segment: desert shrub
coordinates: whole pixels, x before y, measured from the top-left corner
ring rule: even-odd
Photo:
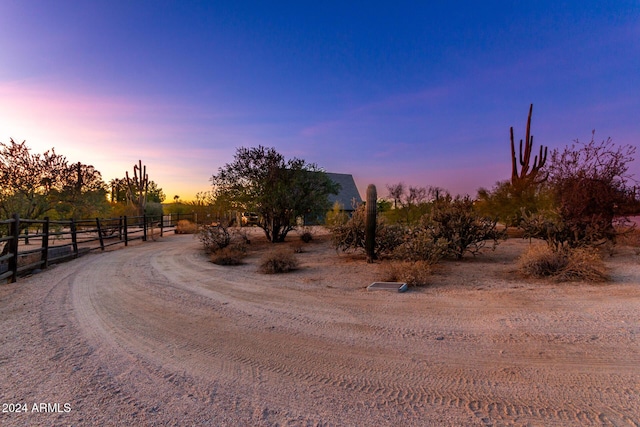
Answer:
[[[230,241],[245,245],[249,245],[251,242],[246,228],[239,227],[235,227],[230,229],[226,228],[230,236]]]
[[[519,226],[524,212],[531,213],[536,213],[542,210],[551,208],[553,204],[551,193],[546,186],[531,182],[528,186],[520,187],[516,187],[509,181],[502,181],[496,183],[493,189],[489,190],[481,187],[478,192],[476,208],[479,213],[488,217],[496,217],[501,223],[511,227],[515,227]]]
[[[192,221],[186,220],[179,220],[177,224],[176,223],[175,233],[178,234],[195,234],[198,230],[197,224],[190,222]]]
[[[467,252],[474,254],[478,253],[489,240],[493,242],[492,249],[496,248],[500,240],[506,239],[506,231],[497,229],[497,220],[479,214],[474,208],[474,203],[468,196],[462,197],[456,197],[446,196],[434,202],[431,213],[423,217],[421,226],[429,232],[434,242],[442,240],[447,241],[447,255],[460,259]]]
[[[561,281],[583,280],[591,282],[603,282],[608,280],[607,270],[598,252],[588,248],[571,249],[568,258],[568,264],[558,277]]]
[[[339,202],[335,201],[333,205],[331,210],[326,213],[325,221],[325,225],[329,227],[333,227],[343,225],[349,220],[349,216],[345,213],[343,205]]]
[[[418,261],[414,262],[404,261],[393,261],[383,264],[382,271],[384,281],[404,282],[411,286],[424,286],[428,284],[430,280],[432,272],[432,266],[430,262],[426,261]]]
[[[262,258],[260,263],[259,272],[266,274],[274,274],[290,272],[298,267],[298,261],[292,252],[285,249],[276,249],[265,254]]]
[[[383,216],[389,223],[396,224],[402,224],[408,226],[413,226],[420,222],[420,219],[430,211],[433,201],[438,200],[449,195],[448,191],[442,188],[433,186],[427,187],[421,187],[407,186],[402,182],[391,185],[387,185],[388,195],[391,199],[389,209],[383,212]]]
[[[448,251],[448,242],[444,239],[435,239],[429,229],[416,227],[405,234],[404,242],[393,250],[393,257],[400,260],[413,261],[424,261],[430,264],[435,264],[447,255]]]
[[[520,258],[518,262],[519,269],[524,275],[538,278],[551,277],[559,281],[569,281],[582,280],[594,282],[607,281],[607,276],[606,269],[603,262],[598,253],[591,249],[583,248],[566,248],[555,250],[548,246],[536,245],[538,246],[531,246]]]
[[[352,251],[364,251],[365,245],[365,206],[361,205],[353,212],[352,216],[346,223],[330,227],[332,244],[337,250],[345,252]],[[376,227],[376,240],[375,253],[378,255],[390,253],[403,242],[404,230],[402,226],[395,224],[387,224],[382,218],[378,217]]]
[[[161,203],[157,202],[147,202],[147,203],[144,210],[144,214],[151,217],[158,218],[163,215],[163,208]]]
[[[624,228],[619,231],[618,243],[621,245],[630,247],[634,249],[636,255],[640,255],[640,230],[635,227],[630,227],[628,228]]]
[[[206,252],[213,253],[228,246],[231,241],[231,236],[227,228],[221,225],[205,225],[200,228],[198,235],[198,237],[203,244]]]
[[[553,251],[557,251],[564,247],[568,240],[572,238],[571,231],[562,220],[559,214],[553,211],[547,211],[543,213],[529,213],[523,212],[523,216],[521,220],[520,227],[523,231],[523,237],[528,239],[535,238],[544,240]]]
[[[590,143],[580,143],[577,139],[572,146],[566,147],[563,151],[553,150],[550,167],[548,185],[554,198],[555,209],[553,213],[561,219],[566,237],[559,246],[577,247],[586,245],[593,246],[607,241],[614,242],[617,236],[616,228],[621,218],[632,210],[635,205],[633,190],[629,184],[631,177],[628,172],[629,164],[633,159],[635,148],[629,145],[617,147],[609,139],[596,144],[593,133]]]
[[[312,228],[308,226],[304,226],[296,230],[300,238],[300,240],[304,242],[304,243],[308,243],[312,241],[314,233]]]
[[[246,256],[246,246],[239,244],[225,247],[212,253],[210,259],[214,264],[221,265],[238,265],[242,264],[243,260]]]
[[[557,275],[561,271],[568,265],[568,258],[565,251],[558,251],[554,250],[548,246],[538,245],[530,246],[526,252],[522,254],[518,261],[518,269],[526,276],[539,278]]]
[[[632,229],[628,220],[624,216],[612,219],[602,214],[593,214],[583,218],[567,218],[557,209],[531,214],[524,213],[520,226],[523,231],[523,238],[535,238],[543,240],[556,251],[565,248],[592,247],[615,243],[618,237],[627,233]]]
[[[383,221],[376,228],[376,254],[391,254],[404,241],[405,229],[401,224],[388,224]]]

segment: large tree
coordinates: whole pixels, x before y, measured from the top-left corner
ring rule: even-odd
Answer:
[[[60,217],[73,217],[78,218],[98,215],[105,212],[106,204],[106,189],[99,172],[92,166],[76,163],[70,165],[64,156],[56,154],[53,148],[42,154],[31,153],[25,141],[18,143],[11,139],[8,144],[0,142],[0,215],[5,218],[15,213],[26,219],[37,219],[54,214]]]
[[[29,219],[37,219],[53,209],[58,200],[57,196],[64,186],[67,174],[68,166],[65,156],[57,155],[53,149],[42,154],[31,154],[25,142],[17,143],[11,138],[9,144],[0,142],[0,208],[3,217],[7,218],[14,213],[18,213],[21,217]]]
[[[215,198],[227,201],[233,209],[256,212],[260,215],[259,225],[263,229],[268,240],[272,242],[282,242],[295,225],[297,217],[320,212],[326,212],[330,206],[328,199],[328,194],[337,194],[340,186],[334,182],[314,164],[308,164],[304,160],[295,158],[287,160],[273,148],[258,147],[254,148],[238,148],[233,162],[219,169],[218,174],[211,177]]]
[[[81,219],[85,218],[102,217],[109,213],[110,208],[106,198],[107,193],[107,189],[106,185],[102,179],[101,173],[95,169],[93,165],[86,165],[79,162],[69,166],[67,170],[67,175],[60,196],[60,203],[55,207],[60,217]]]

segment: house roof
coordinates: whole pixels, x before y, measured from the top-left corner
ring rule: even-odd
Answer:
[[[349,211],[354,209],[354,204],[362,203],[362,199],[355,183],[353,176],[349,174],[332,173],[326,172],[327,176],[334,182],[340,185],[340,189],[337,195],[330,194],[328,198],[332,206],[337,200],[343,207],[343,209]]]

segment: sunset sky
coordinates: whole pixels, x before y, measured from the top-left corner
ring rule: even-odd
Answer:
[[[371,183],[377,184],[379,195],[386,195],[386,185],[402,181],[409,185],[444,187],[455,193],[475,195],[479,186],[489,187],[510,176],[509,127],[513,125],[517,140],[523,138],[529,104],[534,103],[532,130],[535,143],[561,149],[576,139],[588,143],[595,128],[597,141],[610,137],[619,145],[640,143],[640,1],[389,1],[385,2],[279,1],[42,1],[0,0],[0,141],[23,140],[37,153],[53,147],[69,159],[96,166],[105,181],[122,176],[141,158],[149,174],[172,201],[174,194],[189,200],[199,191],[210,190],[209,177],[232,159],[237,147],[270,146],[288,157],[300,157],[331,172],[352,173],[361,192]],[[639,179],[640,158],[630,166]]]

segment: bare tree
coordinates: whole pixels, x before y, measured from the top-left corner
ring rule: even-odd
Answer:
[[[549,167],[549,182],[559,214],[563,222],[570,230],[570,245],[597,241],[602,239],[611,240],[615,239],[616,231],[614,227],[614,219],[625,214],[627,206],[633,203],[632,187],[628,184],[633,178],[628,172],[630,163],[634,160],[635,148],[629,145],[615,146],[610,138],[596,143],[594,130],[591,141],[583,144],[577,140],[563,151],[553,150]]]

